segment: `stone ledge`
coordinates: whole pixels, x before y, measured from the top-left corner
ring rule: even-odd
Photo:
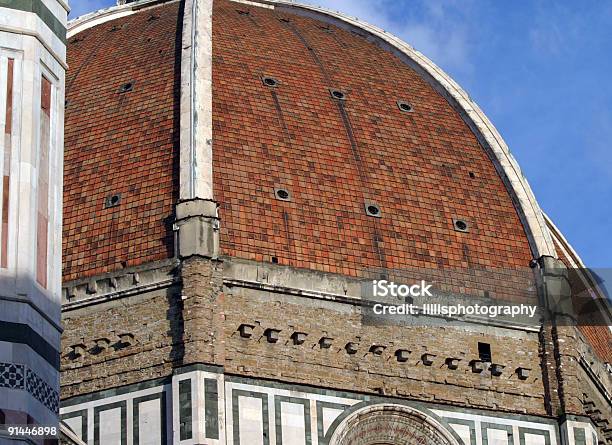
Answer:
[[[212,218],[218,218],[218,206],[217,201],[200,199],[193,199],[180,202],[176,205],[176,222],[190,217],[198,216]]]
[[[64,283],[62,290],[62,311],[68,311],[90,305],[104,302],[170,286],[180,280],[176,271],[179,262],[175,258],[163,261],[150,263],[144,265],[104,274]]]

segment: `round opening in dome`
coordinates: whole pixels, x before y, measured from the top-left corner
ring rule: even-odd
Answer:
[[[105,202],[105,207],[108,208],[114,207],[119,205],[121,200],[121,195],[119,194],[114,194],[106,197]]]
[[[455,220],[454,224],[456,229],[459,231],[467,231],[468,227],[468,223],[462,220]]]
[[[133,85],[135,84],[131,81],[124,84],[120,87],[120,92],[129,92],[133,90]]]
[[[377,204],[373,203],[366,203],[365,207],[366,213],[369,216],[381,218],[381,210],[379,206]]]
[[[345,93],[339,90],[335,90],[331,89],[330,92],[332,97],[337,100],[345,100],[346,98],[346,97]]]
[[[412,112],[413,110],[413,108],[411,104],[405,101],[400,100],[400,101],[397,102],[397,104],[399,108],[402,112]]]
[[[285,189],[281,188],[277,189],[275,189],[275,195],[277,199],[285,201],[289,201],[291,197],[289,191]]]
[[[264,85],[271,87],[277,87],[279,82],[275,79],[271,77],[264,77],[263,80]]]

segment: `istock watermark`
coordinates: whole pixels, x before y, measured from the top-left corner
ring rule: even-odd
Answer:
[[[529,267],[516,269],[480,268],[455,269],[451,268],[373,269],[359,285],[360,310],[363,323],[367,325],[454,326],[483,323],[489,325],[539,329],[542,324],[553,323],[557,325],[612,326],[612,309],[609,284],[612,280],[612,269],[586,269]],[[348,286],[344,293],[352,294]]]
[[[518,317],[525,317],[534,318],[537,310],[537,306],[521,304],[519,305],[484,305],[476,304],[470,305],[460,304],[442,304],[430,303],[421,305],[413,304],[402,304],[396,305],[380,303],[375,303],[372,309],[375,315],[424,315],[448,317],[473,316],[495,318],[499,316],[504,316],[513,318]]]
[[[432,284],[428,284],[422,279],[419,284],[408,285],[406,284],[397,284],[392,281],[384,280],[373,280],[372,284],[373,296],[376,297],[385,297],[389,296],[406,298],[407,297],[433,297],[431,290]]]
[[[432,289],[433,284],[422,280],[414,284],[400,284],[387,280],[372,280],[372,294],[373,298],[382,297],[393,297],[404,300],[418,298],[429,298],[420,304],[407,303],[397,304],[380,302],[374,304],[372,310],[375,315],[426,315],[448,317],[473,316],[495,318],[499,316],[512,317],[523,317],[534,318],[537,311],[537,305],[517,304],[466,304],[455,302],[448,304],[434,303],[430,299],[434,297]]]
[[[542,316],[536,300],[518,303],[480,296],[442,291],[440,282],[414,278],[400,283],[386,277],[362,283],[362,297],[367,303],[363,306],[362,315],[365,323],[374,325],[383,324],[436,325],[447,325],[455,323],[463,323],[469,320],[490,320],[494,323],[537,325]]]

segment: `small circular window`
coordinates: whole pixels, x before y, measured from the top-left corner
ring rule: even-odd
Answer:
[[[468,232],[469,227],[467,222],[463,220],[459,219],[455,219],[454,222],[454,226],[455,230],[462,232]]]
[[[105,208],[109,208],[118,206],[120,204],[121,200],[121,195],[119,194],[114,194],[106,197],[105,202]]]
[[[265,77],[262,78],[262,80],[265,86],[272,87],[277,87],[279,84],[278,80],[274,78],[265,76]]]
[[[129,92],[133,90],[134,84],[134,83],[135,82],[131,81],[121,85],[120,90],[121,93]]]
[[[275,189],[275,195],[277,199],[284,201],[289,201],[291,200],[291,196],[288,190],[283,188],[279,188]]]
[[[413,110],[413,108],[411,104],[405,101],[400,100],[396,102],[399,108],[402,112],[412,112]]]
[[[346,94],[343,92],[339,90],[334,89],[330,89],[330,93],[333,98],[337,100],[346,100]]]
[[[369,216],[376,217],[380,218],[382,216],[380,207],[377,204],[373,203],[366,203],[365,207],[366,213]]]

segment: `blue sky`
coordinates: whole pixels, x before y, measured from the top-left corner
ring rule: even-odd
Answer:
[[[553,220],[589,267],[612,267],[612,89],[612,2],[538,1],[521,0],[509,3],[490,0],[320,0],[310,2],[352,15],[376,25],[402,38],[431,59],[451,75],[481,107],[501,133],[521,166],[541,206]],[[115,0],[77,0],[71,2],[73,10],[71,17],[115,4]]]

